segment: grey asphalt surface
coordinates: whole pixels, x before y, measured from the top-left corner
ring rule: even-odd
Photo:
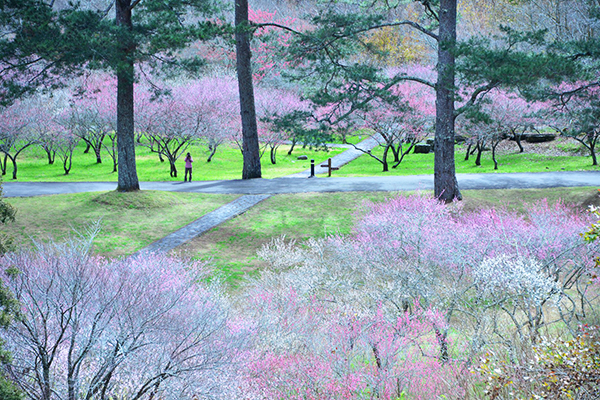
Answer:
[[[152,190],[225,194],[273,194],[317,192],[380,191],[433,190],[433,175],[413,175],[411,176],[365,177],[353,177],[309,178],[287,177],[282,178],[242,180],[182,182],[140,182],[141,190]],[[462,190],[476,189],[539,188],[591,186],[600,186],[600,171],[564,171],[560,172],[469,174],[457,174],[459,185]],[[50,182],[3,182],[5,197],[26,197],[43,195],[116,190],[116,182],[70,182],[66,183]]]

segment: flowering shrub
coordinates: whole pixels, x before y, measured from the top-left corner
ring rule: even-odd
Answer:
[[[416,195],[395,197],[384,203],[368,203],[352,235],[309,240],[302,247],[280,238],[263,247],[259,255],[273,267],[254,282],[251,307],[258,322],[260,348],[282,375],[291,374],[273,398],[310,393],[314,398],[336,398],[337,392],[327,392],[324,388],[354,388],[347,398],[367,397],[374,393],[387,399],[405,393],[411,398],[434,398],[442,393],[459,398],[465,394],[465,370],[483,351],[495,349],[501,357],[519,360],[552,324],[575,335],[581,317],[591,318],[598,313],[593,298],[594,288],[588,277],[597,249],[586,245],[579,235],[590,222],[586,215],[573,213],[561,203],[550,205],[544,202],[526,207],[525,214],[490,209],[471,214],[446,206],[434,199]],[[255,367],[255,386],[263,390],[273,378],[258,363]],[[372,335],[386,338],[385,345],[373,347]],[[292,357],[302,357],[302,363],[290,371]],[[443,381],[424,385],[418,383],[438,376]],[[401,377],[394,392],[391,382],[388,377]],[[346,365],[343,371],[332,369],[333,365]],[[400,321],[411,321],[399,329],[396,322]],[[341,327],[351,330],[342,335],[337,333]],[[339,378],[352,379],[352,386]],[[423,373],[407,374],[420,368]],[[417,367],[426,360],[428,367]]]
[[[303,297],[291,288],[287,291],[283,288],[277,292],[254,290],[250,296],[250,308],[254,313],[258,324],[256,348],[249,357],[248,392],[265,399],[363,399],[367,398],[398,399],[409,393],[411,399],[430,399],[452,391],[457,399],[465,396],[460,387],[453,387],[453,375],[460,375],[460,361],[440,362],[435,345],[435,327],[442,323],[443,318],[437,311],[423,309],[416,303],[412,312],[402,313],[396,317],[390,317],[381,309],[370,312],[366,310],[352,309],[352,305],[315,297]]]

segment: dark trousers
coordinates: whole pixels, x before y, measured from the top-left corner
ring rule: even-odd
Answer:
[[[184,181],[188,181],[188,173],[189,175],[189,180],[191,183],[192,177],[192,169],[191,167],[189,168],[185,168]]]

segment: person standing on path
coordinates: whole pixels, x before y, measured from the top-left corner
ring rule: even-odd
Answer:
[[[190,153],[188,152],[185,158],[185,165],[184,182],[188,181],[188,173],[189,175],[189,182],[191,182],[192,178],[192,166],[193,160]]]

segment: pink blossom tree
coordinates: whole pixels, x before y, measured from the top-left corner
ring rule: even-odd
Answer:
[[[442,363],[436,358],[433,328],[443,318],[435,311],[421,309],[417,304],[411,313],[402,313],[397,317],[391,317],[380,309],[369,309],[355,303],[345,303],[334,293],[330,294],[300,286],[284,287],[279,285],[290,283],[286,279],[270,281],[271,285],[265,287],[266,280],[263,276],[262,285],[249,293],[249,308],[257,323],[257,347],[248,356],[248,392],[261,398],[312,399],[364,399],[366,395],[375,398],[391,400],[407,395],[415,399],[431,399],[453,391],[451,398],[461,398],[465,393],[450,376],[460,374],[459,363],[450,362]]]
[[[294,129],[294,127],[286,124],[288,115],[295,113],[308,111],[308,104],[302,101],[296,93],[289,91],[278,89],[259,87],[256,94],[257,115],[259,119],[259,138],[262,142],[263,148],[261,156],[268,148],[270,156],[270,162],[276,165],[276,153],[278,149],[285,141],[291,139],[293,143],[297,140]]]
[[[429,132],[433,132],[433,122],[435,118],[435,100],[433,91],[429,91],[414,83],[405,82],[386,88],[380,87],[364,99],[358,99],[354,102],[339,103],[334,106],[319,110],[322,119],[335,126],[340,130],[348,132],[360,129],[365,129],[373,133],[373,137],[383,149],[383,154],[379,156],[370,150],[364,150],[360,147],[352,145],[357,149],[367,154],[372,158],[382,164],[383,172],[389,171],[388,155],[391,150],[394,156],[394,169],[398,166],[406,155],[411,151],[416,143],[424,139]]]
[[[17,101],[10,106],[5,108],[0,111],[0,152],[4,154],[3,161],[0,158],[0,168],[4,176],[7,171],[7,162],[9,158],[12,163],[13,167],[12,179],[17,179],[17,171],[18,173],[17,160],[18,156],[27,148],[37,143],[38,138],[29,128],[31,121],[29,113],[29,109],[30,103],[23,101]]]
[[[489,92],[483,101],[461,115],[457,121],[457,129],[467,138],[468,144],[465,157],[465,162],[473,152],[477,153],[475,164],[480,166],[482,153],[489,144],[492,151],[492,159],[494,163],[494,169],[498,170],[498,165],[496,149],[501,142],[506,139],[514,140],[519,148],[519,152],[523,152],[521,141],[526,131],[533,130],[539,119],[539,113],[546,105],[542,103],[530,103],[516,95],[495,89]]]
[[[600,89],[595,85],[588,85],[584,83],[579,83],[576,88],[572,85],[562,85],[559,89],[563,94],[556,99],[553,110],[549,114],[552,118],[551,126],[564,136],[576,141],[586,148],[592,159],[592,165],[598,165],[596,150],[597,144],[600,138],[600,130],[597,126],[597,122],[600,115]]]
[[[177,177],[177,171],[176,162],[192,143],[200,138],[200,131],[206,127],[201,123],[203,115],[198,113],[194,103],[196,101],[195,97],[189,97],[189,93],[193,93],[193,87],[182,85],[172,94],[146,104],[138,115],[139,120],[137,124],[144,133],[146,138],[146,146],[153,152],[165,157],[169,162],[171,177]]]
[[[108,78],[104,75],[95,75],[83,81],[76,90],[72,102],[71,118],[68,125],[72,133],[82,139],[87,145],[86,153],[90,148],[94,151],[97,163],[101,163],[101,151],[104,147],[113,161],[113,172],[117,172],[118,161],[116,123],[117,119],[116,98],[116,83],[113,78]],[[109,138],[109,144],[104,140]]]
[[[87,238],[73,238],[65,244],[36,244],[35,250],[5,255],[0,261],[3,273],[2,279],[21,305],[21,315],[2,336],[14,357],[5,367],[10,377],[30,400],[113,398],[144,399],[160,398],[167,399],[196,398],[207,396],[214,398],[236,398],[233,361],[246,333],[228,322],[228,307],[218,283],[202,284],[205,268],[203,263],[187,263],[162,255],[143,255],[113,262],[90,255],[91,243]]]
[[[32,113],[34,116],[32,123],[29,129],[38,137],[38,143],[42,149],[46,152],[49,164],[53,164],[57,155],[61,161],[65,175],[68,175],[71,169],[73,151],[81,139],[74,135],[69,131],[71,114],[68,99],[71,96],[65,91],[57,91],[51,96],[39,96],[31,100],[33,102]]]
[[[199,136],[200,142],[204,144],[208,150],[207,162],[211,162],[217,151],[218,147],[227,141],[236,133],[241,131],[238,113],[239,113],[239,101],[236,83],[234,79],[227,77],[220,77],[206,77],[197,82],[191,83],[189,87],[191,106],[196,114],[200,124]]]

